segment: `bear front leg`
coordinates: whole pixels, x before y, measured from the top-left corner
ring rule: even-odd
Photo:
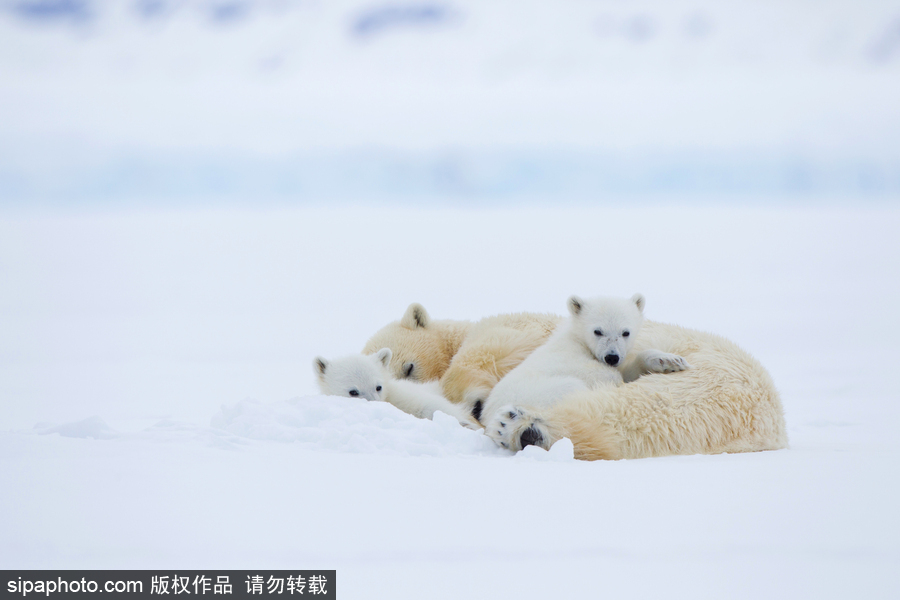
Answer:
[[[507,449],[518,451],[529,445],[535,445],[548,450],[552,444],[550,433],[544,421],[526,409],[512,406],[504,406],[488,419],[485,428],[485,433],[499,445]]]
[[[684,358],[678,355],[651,349],[640,352],[621,369],[625,382],[634,381],[643,375],[654,373],[670,373],[682,371],[691,367]]]

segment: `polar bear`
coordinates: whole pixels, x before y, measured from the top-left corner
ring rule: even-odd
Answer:
[[[570,394],[603,386],[616,386],[635,379],[649,371],[672,373],[690,368],[683,357],[650,349],[644,350],[638,360],[626,361],[644,322],[643,312],[646,302],[644,296],[638,293],[627,299],[604,297],[588,299],[572,296],[567,303],[571,317],[558,327],[545,344],[538,348],[494,387],[484,405],[481,421],[486,424],[486,434],[503,447],[522,446],[539,443],[543,432],[534,422],[519,417],[523,409],[544,410]]]
[[[313,359],[313,368],[322,394],[363,398],[369,401],[385,401],[408,413],[420,418],[432,419],[435,411],[439,411],[454,417],[463,425],[470,428],[477,428],[477,424],[468,413],[459,406],[450,402],[440,394],[439,385],[435,382],[416,382],[393,379],[387,370],[392,354],[390,349],[384,348],[372,355],[353,355],[328,361],[320,356]]]
[[[507,423],[495,440],[516,451],[532,442],[546,449],[559,439],[568,438],[573,442],[576,457],[584,460],[635,458],[681,454],[708,454],[782,449],[787,447],[788,441],[780,397],[767,371],[751,356],[728,340],[715,335],[669,325],[647,322],[637,343],[678,354],[690,361],[692,368],[667,375],[651,374],[617,387],[609,386],[573,392],[547,408],[535,409],[514,404],[497,412]]]
[[[760,451],[787,448],[788,442],[781,401],[770,375],[753,357],[723,337],[646,319],[621,370],[627,384],[573,392],[548,409],[538,410],[512,405],[510,419],[531,424],[517,429],[523,434],[536,424],[541,436],[539,446],[547,448],[563,436],[573,440],[576,458],[587,460],[631,458],[685,454]],[[473,323],[454,321],[431,321],[420,304],[413,304],[404,318],[383,328],[371,339],[403,356],[404,363],[412,363],[421,380],[440,378],[445,391],[452,364],[463,359],[467,366],[455,387],[461,396],[481,394],[487,384],[492,388],[499,380],[491,355],[499,345],[498,358],[526,355],[542,344],[539,333],[527,338],[527,344],[504,346],[491,337],[489,328],[482,329],[477,339],[489,341],[476,343]],[[682,356],[692,368],[665,375],[654,359],[656,351]],[[563,319],[549,315],[535,315],[534,322],[540,321],[551,330]],[[523,447],[521,436],[504,440],[513,450]],[[501,331],[504,319],[523,315],[497,315],[494,326]],[[414,312],[423,317],[422,322],[409,327],[408,316]],[[541,327],[533,325],[525,330],[535,332]],[[635,372],[643,375],[633,381]],[[447,348],[441,353],[431,349]]]
[[[401,319],[387,325],[373,335],[363,348],[363,353],[372,354],[384,347],[389,347],[393,352],[390,369],[396,378],[417,381],[440,380],[443,395],[450,401],[461,405],[477,419],[480,415],[483,404],[494,385],[548,339],[562,319],[555,315],[532,313],[519,313],[491,316],[474,323],[468,321],[432,320],[422,304],[414,303],[409,306]]]

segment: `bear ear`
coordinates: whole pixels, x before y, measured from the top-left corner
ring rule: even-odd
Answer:
[[[383,348],[375,354],[376,359],[380,361],[385,368],[389,366],[392,355],[392,351],[388,348]]]
[[[568,300],[567,305],[570,313],[574,316],[580,314],[582,310],[584,305],[584,301],[580,298],[573,295]]]
[[[324,376],[329,365],[328,361],[321,357],[316,357],[313,362],[314,372],[320,378]]]
[[[410,329],[423,328],[427,328],[430,323],[430,317],[422,305],[418,303],[411,303],[407,309],[400,322],[401,326]]]
[[[632,296],[631,300],[636,304],[642,314],[645,306],[645,299],[643,295],[639,293],[637,293]]]

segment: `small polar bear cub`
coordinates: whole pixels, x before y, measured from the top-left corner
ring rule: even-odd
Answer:
[[[588,301],[573,295],[567,303],[572,318],[560,325],[547,341],[524,360],[494,387],[483,410],[483,416],[489,419],[493,408],[510,403],[537,408],[551,403],[569,393],[607,384],[618,385],[624,382],[623,375],[616,367],[624,361],[643,322],[644,296],[637,294],[629,300],[614,298],[598,298]]]
[[[432,419],[435,412],[440,411],[455,418],[465,427],[476,428],[477,424],[472,419],[461,407],[454,404],[441,395],[440,386],[437,381],[425,383],[393,379],[387,370],[390,364],[392,353],[389,348],[384,348],[372,355],[353,355],[328,361],[321,357],[316,357],[312,363],[322,394],[363,398],[369,401],[383,401],[391,404],[403,411],[419,418]]]
[[[483,408],[481,422],[485,424],[486,433],[504,447],[515,449],[540,442],[541,432],[533,427],[520,432],[517,423],[510,423],[525,413],[521,409],[542,410],[571,393],[606,385],[620,385],[626,381],[632,381],[647,373],[666,373],[684,370],[690,366],[682,357],[655,350],[645,350],[629,360],[629,354],[643,323],[644,295],[636,294],[629,299],[603,297],[586,300],[573,295],[568,301],[570,319],[560,325],[544,345],[540,346],[493,388]]]

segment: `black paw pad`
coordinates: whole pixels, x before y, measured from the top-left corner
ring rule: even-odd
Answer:
[[[472,415],[476,420],[480,422],[481,414],[482,414],[483,404],[482,400],[477,400],[474,404],[472,410]]]
[[[523,449],[527,446],[532,445],[539,446],[543,440],[542,433],[533,426],[525,430],[521,435],[520,440],[520,444]]]

